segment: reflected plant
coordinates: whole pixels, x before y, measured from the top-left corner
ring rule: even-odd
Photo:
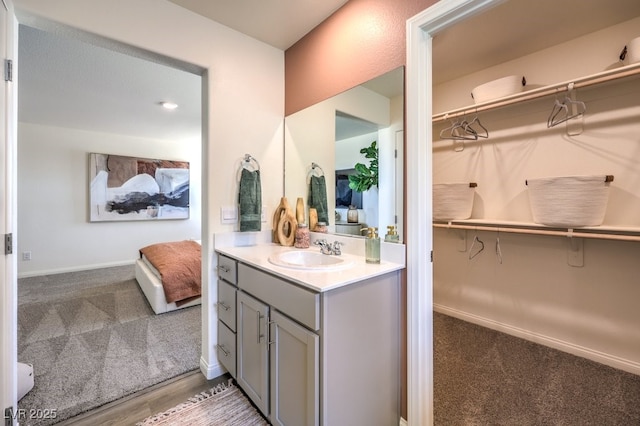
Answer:
[[[360,151],[366,158],[371,160],[369,166],[362,163],[357,163],[354,167],[357,173],[353,175],[349,175],[349,187],[358,192],[364,192],[368,190],[373,186],[378,186],[378,153],[377,142],[373,141],[369,147],[362,148]]]

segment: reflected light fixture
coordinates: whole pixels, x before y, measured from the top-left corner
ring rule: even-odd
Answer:
[[[170,110],[176,109],[178,106],[177,104],[172,102],[167,101],[163,101],[159,103],[163,108]]]

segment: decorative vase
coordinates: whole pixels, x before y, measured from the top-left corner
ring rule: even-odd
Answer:
[[[296,206],[296,219],[299,224],[304,223],[306,223],[305,219],[304,206],[304,202],[302,197],[298,197],[297,199]]]
[[[316,226],[318,222],[317,208],[310,208],[309,211],[309,228],[311,231],[315,231]]]
[[[348,210],[347,213],[347,222],[350,223],[358,223],[358,211],[356,207],[352,205],[350,205]]]

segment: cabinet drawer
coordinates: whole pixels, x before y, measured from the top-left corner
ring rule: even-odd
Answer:
[[[236,334],[228,328],[225,324],[218,320],[218,343],[216,347],[218,360],[229,372],[233,378],[236,378]]]
[[[288,316],[314,330],[319,330],[320,326],[320,297],[319,293],[312,292],[296,285],[243,264],[238,264],[238,286],[247,292],[266,303],[274,307]]]
[[[225,256],[219,254],[218,259],[218,273],[219,277],[232,284],[237,285],[237,263],[235,260]]]
[[[232,331],[236,332],[236,300],[237,288],[222,280],[218,280],[218,299],[217,306],[218,318],[226,324]]]

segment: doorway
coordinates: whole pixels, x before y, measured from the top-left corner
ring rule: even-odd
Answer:
[[[202,73],[190,65],[178,70],[174,61],[119,45],[113,50],[113,43],[77,38],[22,25],[20,29],[20,78],[18,183],[19,239],[17,243],[19,278],[121,265],[132,262],[138,249],[148,243],[178,239],[201,239],[202,183]],[[186,160],[191,164],[190,219],[178,221],[89,223],[87,213],[88,181],[88,156],[90,152],[132,155],[175,160]],[[179,104],[177,111],[165,111],[158,103],[169,99]],[[41,207],[56,206],[55,212]]]

